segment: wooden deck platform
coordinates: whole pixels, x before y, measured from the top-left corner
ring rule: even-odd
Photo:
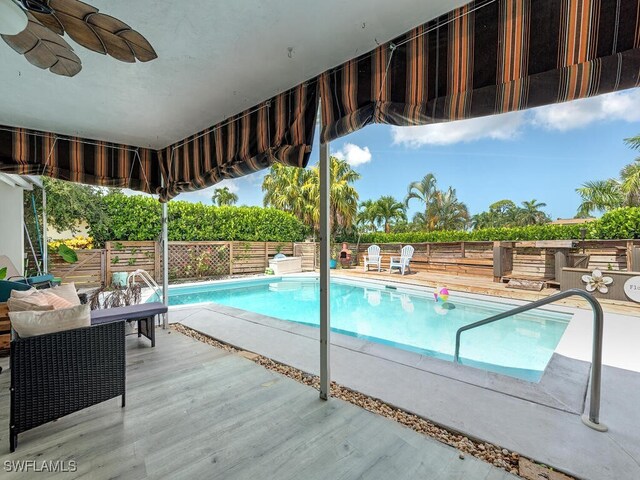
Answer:
[[[0,373],[0,468],[6,478],[174,479],[252,479],[296,479],[405,478],[506,480],[514,476],[469,456],[461,461],[456,450],[384,418],[337,399],[326,402],[319,399],[317,391],[266,369],[236,354],[231,354],[196,341],[177,333],[160,330],[157,334],[157,346],[151,349],[146,342],[130,336],[127,340],[127,406],[120,409],[120,399],[114,399],[73,414],[20,435],[18,449],[13,455],[8,452],[9,372]],[[73,459],[78,471],[53,474],[33,471],[44,463],[60,461],[68,469]],[[19,461],[35,461],[35,467],[25,473],[10,475],[4,473],[9,465],[16,469]],[[0,363],[6,369],[8,361],[5,357]]]
[[[446,287],[451,291],[455,291],[528,301],[534,301],[559,292],[559,290],[544,287],[540,292],[520,290],[507,288],[507,284],[499,282],[493,282],[489,279],[475,276],[460,276],[429,272],[418,272],[401,275],[395,269],[393,274],[386,271],[379,272],[372,270],[364,272],[362,267],[332,270],[332,275],[358,278],[433,288],[440,286]],[[631,303],[612,300],[600,300],[604,310],[608,312],[636,316],[640,316],[640,307]],[[565,299],[557,304],[580,308],[589,308],[585,301],[578,299]]]

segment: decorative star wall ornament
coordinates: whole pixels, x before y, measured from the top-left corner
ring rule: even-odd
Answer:
[[[611,285],[613,282],[613,278],[603,276],[601,271],[597,269],[594,269],[591,275],[582,275],[582,281],[586,283],[585,289],[589,292],[593,292],[597,291],[603,294],[607,294],[609,290],[608,285]]]
[[[122,62],[135,63],[136,61],[147,62],[157,58],[157,54],[149,42],[138,32],[122,21],[111,16],[100,13],[97,8],[77,0],[13,0],[15,5],[23,9],[28,19],[25,29],[14,35],[2,35],[3,40],[18,53],[24,56],[32,64],[43,69],[48,69],[54,74],[71,77],[79,73],[82,67],[81,60],[63,37],[65,34],[81,46],[98,53],[110,56]],[[0,2],[11,2],[12,0],[0,0]]]

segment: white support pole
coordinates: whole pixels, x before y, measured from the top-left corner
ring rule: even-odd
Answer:
[[[42,185],[42,207],[43,211],[42,216],[42,233],[43,249],[42,253],[43,273],[48,275],[48,237],[47,230],[48,226],[47,215],[47,201],[46,190],[43,183]]]
[[[168,276],[169,268],[168,261],[169,263],[168,246],[168,202],[162,203],[162,280],[163,302],[166,307],[169,303],[169,281]],[[163,329],[168,328],[168,313],[163,314]]]
[[[330,397],[330,274],[329,268],[330,250],[330,224],[329,220],[330,200],[330,174],[329,143],[321,143],[320,148],[319,174],[320,178],[320,229],[319,233],[320,239],[320,398],[326,400]]]

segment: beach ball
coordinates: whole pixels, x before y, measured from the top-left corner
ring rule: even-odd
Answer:
[[[437,303],[440,299],[444,302],[448,301],[449,296],[449,292],[447,288],[445,287],[437,287],[435,291],[434,292],[434,298]]]

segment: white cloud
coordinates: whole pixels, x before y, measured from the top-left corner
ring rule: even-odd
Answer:
[[[346,160],[348,164],[354,167],[370,162],[372,158],[372,155],[368,147],[360,147],[354,144],[346,143],[340,150],[333,152],[333,155],[339,159]]]
[[[229,191],[233,193],[237,193],[240,189],[240,187],[237,179],[226,179],[224,180],[223,180],[219,183],[213,186],[213,188],[217,189],[228,188]]]
[[[525,126],[530,126],[562,132],[583,127],[596,122],[615,121],[640,122],[640,89],[634,89],[574,101],[540,107],[524,111],[457,121],[412,127],[392,127],[393,143],[415,148],[427,145],[448,145],[485,139],[508,140],[516,137]]]
[[[566,131],[582,127],[598,121],[610,121],[621,120],[629,122],[640,121],[640,90],[635,89],[625,92],[619,92],[568,102],[542,107],[532,110],[531,124],[550,130]]]
[[[425,145],[448,145],[463,142],[469,142],[484,139],[508,140],[517,136],[523,123],[524,117],[523,112],[513,112],[504,114],[457,121],[410,127],[392,127],[393,144],[402,144],[415,148]]]

